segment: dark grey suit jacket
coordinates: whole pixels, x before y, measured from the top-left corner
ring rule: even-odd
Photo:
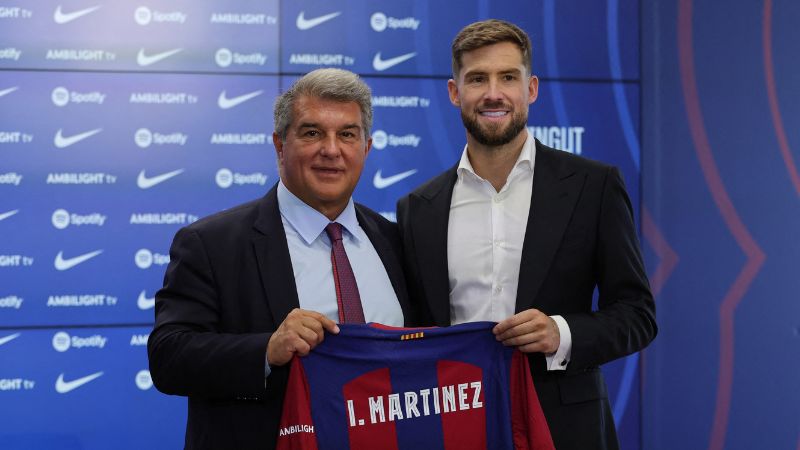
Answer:
[[[655,306],[645,272],[634,225],[631,205],[618,169],[546,147],[537,140],[532,198],[523,246],[515,312],[535,308],[549,315],[562,315],[569,325],[572,337],[571,361],[566,371],[546,371],[544,354],[530,354],[529,359],[535,386],[557,449],[616,449],[618,445],[604,380],[598,366],[644,348],[656,336]],[[453,167],[420,187],[398,203],[398,222],[405,253],[406,272],[411,299],[417,303],[420,324],[450,326],[447,238],[450,205],[457,172]],[[592,310],[592,297],[596,286],[599,293],[598,309]]]
[[[292,309],[300,307],[287,242],[278,207],[276,191],[274,186],[264,198],[210,216],[180,230],[176,235],[170,251],[171,259],[165,275],[164,286],[156,295],[155,325],[148,342],[150,369],[155,386],[164,393],[190,397],[185,446],[190,449],[269,449],[275,446],[289,367],[274,367],[265,384],[265,360],[267,344],[272,334]],[[410,316],[409,303],[401,263],[401,248],[396,226],[371,210],[356,204],[357,219],[382,260],[407,320]]]

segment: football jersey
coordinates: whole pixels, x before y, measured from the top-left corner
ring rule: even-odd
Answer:
[[[533,386],[526,358],[518,350],[501,345],[491,331],[495,323],[476,322],[441,328],[394,328],[376,324],[362,325],[339,325],[339,335],[326,334],[324,341],[305,357],[296,357],[292,360],[277,445],[278,450],[301,449],[317,449],[388,450],[553,449],[553,443]]]

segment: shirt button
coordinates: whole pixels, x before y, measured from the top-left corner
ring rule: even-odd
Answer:
[[[503,288],[501,287],[503,286],[496,286],[495,288],[495,292],[499,293],[500,292],[501,292]]]
[[[495,196],[493,200],[496,203],[500,203],[502,201],[502,197],[498,196]]]

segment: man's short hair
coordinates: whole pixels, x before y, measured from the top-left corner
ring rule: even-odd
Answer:
[[[349,71],[335,68],[323,68],[310,72],[298,80],[285,92],[276,99],[274,106],[274,129],[282,141],[286,140],[287,133],[293,119],[293,108],[297,99],[304,96],[340,102],[354,102],[359,105],[362,119],[362,126],[365,138],[370,136],[372,121],[371,90],[357,75]]]
[[[512,23],[496,19],[490,19],[484,21],[476,22],[466,26],[457,34],[451,46],[452,54],[452,64],[453,78],[457,79],[462,66],[462,58],[463,54],[486,46],[503,42],[510,42],[517,45],[522,54],[522,62],[530,75],[532,71],[532,47],[530,39],[527,33]]]

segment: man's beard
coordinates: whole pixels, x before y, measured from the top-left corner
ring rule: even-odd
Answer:
[[[486,146],[501,146],[509,143],[527,126],[527,115],[521,112],[513,112],[511,121],[504,130],[500,129],[501,124],[493,123],[483,126],[478,121],[476,116],[475,118],[468,116],[462,109],[461,114],[462,121],[465,127],[472,137],[479,143]]]

